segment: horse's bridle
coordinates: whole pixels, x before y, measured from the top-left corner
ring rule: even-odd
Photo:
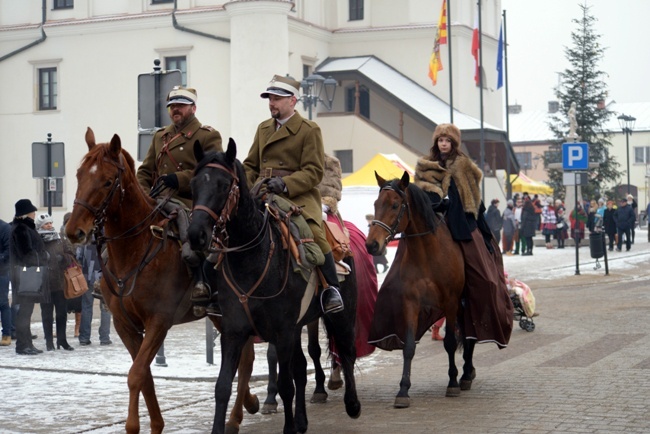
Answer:
[[[103,226],[106,216],[106,211],[116,191],[120,188],[120,204],[124,198],[125,191],[122,185],[122,175],[125,169],[123,162],[123,157],[121,153],[119,155],[120,161],[118,162],[104,157],[104,161],[113,165],[118,169],[114,179],[112,187],[105,199],[98,207],[94,207],[87,202],[80,199],[75,198],[73,204],[82,206],[88,210],[94,217],[93,228],[92,232],[97,235],[101,235],[99,232]]]
[[[218,169],[227,172],[232,178],[226,202],[219,215],[218,215],[209,207],[202,205],[194,205],[191,212],[200,211],[206,212],[215,222],[213,229],[212,240],[218,242],[224,246],[227,244],[228,236],[226,229],[226,224],[230,219],[232,215],[235,215],[239,201],[240,196],[239,179],[235,171],[223,165],[216,163],[209,163],[202,167],[209,167]]]
[[[388,235],[385,240],[386,244],[393,240],[398,233],[399,233],[397,229],[400,224],[405,212],[408,212],[410,219],[410,210],[406,198],[406,194],[402,190],[394,188],[391,184],[387,184],[380,188],[380,192],[386,190],[394,191],[399,195],[403,202],[402,202],[397,218],[394,223],[391,227],[381,221],[377,220],[372,220],[370,224],[372,225],[376,225],[387,231]]]

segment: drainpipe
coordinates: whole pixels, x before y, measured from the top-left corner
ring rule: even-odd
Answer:
[[[1,57],[0,58],[0,62],[1,62],[34,46],[44,41],[47,37],[44,31],[44,25],[46,21],[46,0],[42,0],[42,23],[40,29],[42,34],[41,38],[28,44]]]
[[[177,10],[177,0],[174,0],[174,5],[173,9],[172,14],[173,27],[176,29],[198,35],[206,37],[220,41],[230,43],[230,39],[202,32],[185,27],[178,24],[175,14]]]

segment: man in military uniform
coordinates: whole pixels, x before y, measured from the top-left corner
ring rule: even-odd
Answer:
[[[295,110],[300,83],[291,78],[275,75],[265,92],[261,93],[261,97],[269,100],[271,118],[261,123],[258,127],[252,146],[244,163],[248,184],[252,186],[261,180],[268,178],[267,190],[284,197],[302,208],[302,214],[306,219],[314,235],[314,239],[325,255],[325,264],[320,267],[328,286],[321,294],[321,303],[324,313],[340,312],[344,308],[338,287],[338,279],[334,260],[322,226],[321,198],[317,186],[323,177],[324,169],[324,148],[320,129],[316,123],[303,118]]]
[[[188,209],[192,209],[192,197],[190,183],[194,169],[197,163],[194,156],[193,147],[196,140],[200,143],[204,152],[215,151],[222,151],[222,139],[220,133],[208,125],[202,125],[195,115],[196,111],[197,93],[195,89],[190,88],[174,87],[167,97],[167,108],[172,124],[157,131],[154,136],[142,165],[138,168],[137,175],[139,184],[148,191],[160,183],[173,192],[172,198],[176,199]],[[192,294],[193,301],[205,302],[210,300],[211,296],[209,287],[203,282],[200,266],[200,259],[189,250],[189,244],[183,246],[183,258],[191,268],[194,276],[195,284]]]

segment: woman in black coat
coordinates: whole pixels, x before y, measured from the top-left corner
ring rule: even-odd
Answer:
[[[30,325],[35,302],[44,301],[25,297],[20,295],[20,279],[19,268],[25,266],[47,265],[48,257],[42,238],[35,229],[34,217],[37,209],[29,199],[21,199],[15,203],[15,216],[13,222],[10,242],[11,260],[12,266],[11,273],[12,291],[19,305],[17,317],[15,322],[16,332],[16,353],[23,355],[35,355],[43,352],[33,346]],[[49,294],[48,290],[43,293]]]
[[[47,352],[55,349],[53,341],[53,327],[54,313],[56,309],[56,333],[57,339],[56,348],[70,351],[75,349],[68,344],[66,336],[67,311],[66,300],[64,296],[64,288],[65,282],[64,271],[71,263],[75,253],[69,241],[61,239],[59,233],[54,229],[52,217],[45,213],[38,216],[35,221],[36,227],[45,244],[45,248],[49,255],[48,268],[48,284],[51,300],[47,303],[41,303],[41,313]]]
[[[532,255],[533,245],[533,237],[535,236],[537,225],[537,216],[535,212],[535,208],[530,198],[526,197],[523,205],[521,219],[520,237],[524,237],[526,241],[526,251],[521,253],[523,255]]]
[[[603,219],[604,230],[608,237],[609,245],[608,250],[613,251],[615,239],[617,231],[616,225],[615,214],[616,211],[613,207],[613,201],[609,200],[608,199]]]

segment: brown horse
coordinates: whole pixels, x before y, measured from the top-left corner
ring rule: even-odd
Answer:
[[[375,218],[372,222],[366,242],[367,251],[374,255],[383,254],[388,243],[398,234],[402,234],[396,255],[378,295],[369,341],[383,349],[403,349],[404,364],[400,388],[394,404],[395,408],[404,408],[410,405],[409,397],[411,362],[414,356],[416,343],[433,323],[442,317],[446,317],[447,323],[444,345],[449,361],[447,396],[459,396],[461,390],[469,390],[475,374],[472,359],[475,341],[464,337],[461,320],[463,312],[461,302],[465,280],[463,256],[458,244],[454,241],[444,220],[433,213],[428,196],[414,184],[409,184],[409,173],[405,172],[401,179],[386,181],[375,173],[380,190],[378,198],[375,202]],[[457,380],[458,370],[455,363],[455,352],[462,343],[464,350],[463,357],[465,361],[460,386]]]
[[[102,266],[101,292],[112,314],[115,328],[134,361],[128,375],[129,398],[128,415],[125,428],[127,433],[140,432],[139,409],[139,394],[143,394],[150,417],[151,433],[162,433],[164,422],[156,396],[150,365],[164,340],[169,329],[174,325],[196,320],[190,300],[191,277],[181,257],[178,242],[162,233],[149,228],[161,224],[164,218],[154,200],[148,197],[137,182],[133,158],[122,148],[119,136],[115,134],[109,143],[96,144],[93,132],[89,127],[84,137],[89,149],[76,174],[78,185],[72,214],[66,226],[66,233],[73,243],[88,243],[94,235],[100,245],[105,243],[108,251],[108,263]],[[260,407],[257,397],[251,394],[248,386],[254,358],[252,339],[243,349],[239,370],[238,400],[228,423],[230,432],[237,432],[243,416],[241,402],[253,414]],[[219,321],[211,318],[216,327],[221,330]]]

